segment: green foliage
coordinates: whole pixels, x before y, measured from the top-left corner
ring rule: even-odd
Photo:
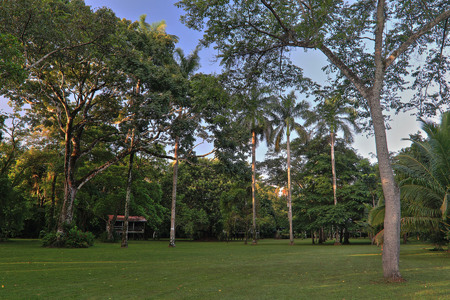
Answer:
[[[450,175],[450,112],[443,114],[440,125],[422,121],[422,127],[428,138],[424,141],[413,139],[411,148],[398,155],[395,167],[397,171],[403,204],[402,227],[404,231],[413,232],[426,232],[430,234],[430,237],[438,246],[449,242],[446,238],[450,229],[449,222]]]
[[[24,221],[27,215],[28,209],[24,197],[17,191],[13,188],[9,179],[4,176],[0,175],[0,241],[12,237],[19,235],[24,226]]]
[[[6,92],[7,88],[15,84],[20,84],[26,77],[26,72],[24,66],[24,59],[19,42],[13,35],[9,34],[0,33],[0,94]]]
[[[330,95],[330,93],[319,92],[317,101],[320,101],[313,111],[307,113],[305,126],[313,125],[314,124],[316,128],[316,134],[320,136],[325,136],[331,134],[338,134],[341,130],[344,140],[349,143],[353,142],[353,136],[350,128],[355,128],[355,132],[359,132],[359,128],[356,123],[357,117],[357,112],[355,108],[356,104],[355,102],[345,98],[340,94],[335,92]]]
[[[249,169],[247,165],[245,170],[240,169],[242,173],[232,173],[230,169],[219,161],[202,158],[194,164],[180,162],[178,173],[177,198],[177,217],[176,228],[177,236],[198,239],[220,238],[223,234],[223,230],[230,230],[230,233],[245,231],[245,219],[248,215],[248,210],[250,201],[249,194]],[[161,182],[163,193],[163,203],[170,209],[173,172],[168,171]],[[164,228],[161,232],[162,236],[168,235],[170,218],[166,215]]]
[[[42,243],[43,247],[71,248],[87,248],[93,246],[95,237],[92,232],[84,232],[79,230],[77,226],[73,226],[72,228],[68,229],[66,227],[65,233],[53,232],[45,234],[42,239]]]
[[[299,123],[295,119],[306,116],[309,108],[309,103],[305,101],[296,102],[298,101],[293,90],[292,92],[271,103],[269,107],[271,118],[274,128],[271,139],[274,140],[275,148],[276,152],[280,150],[281,142],[285,134],[288,139],[291,133],[295,132],[306,141],[308,135],[306,129]]]
[[[99,235],[105,230],[105,224],[107,220],[107,215],[123,215],[126,194],[127,168],[126,164],[119,164],[110,167],[85,186],[77,195],[76,208],[77,208],[76,221],[79,227],[85,230],[89,230]],[[135,159],[135,166],[133,174],[133,182],[131,190],[130,215],[140,216],[144,216],[148,221],[146,225],[149,230],[158,230],[160,227],[168,210],[162,204],[162,190],[160,185],[155,179],[162,175],[154,166],[160,163],[162,168],[166,167],[156,160],[152,160],[145,157],[137,157]],[[93,166],[87,166],[89,169]]]
[[[365,218],[365,204],[372,204],[372,197],[370,192],[370,188],[365,180],[367,176],[374,172],[372,168],[368,168],[368,161],[357,156],[353,149],[347,147],[338,139],[336,146],[336,170],[339,175],[337,183],[338,187],[337,192],[337,205],[333,205],[333,195],[331,181],[331,160],[329,152],[329,146],[326,139],[321,138],[312,139],[311,142],[305,146],[307,161],[304,166],[302,172],[296,175],[298,181],[301,182],[302,189],[294,191],[296,196],[294,207],[295,213],[297,216],[296,222],[298,230],[302,230],[315,231],[321,228],[331,228],[331,226],[341,226],[348,229],[355,229],[355,223]]]

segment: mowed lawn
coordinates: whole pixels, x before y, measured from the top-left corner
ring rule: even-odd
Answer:
[[[0,299],[311,299],[450,299],[450,253],[429,251],[431,245],[414,243],[401,246],[401,271],[407,282],[403,283],[385,283],[382,276],[380,248],[368,244],[368,240],[354,241],[350,246],[310,245],[310,240],[296,240],[295,246],[289,246],[287,240],[261,240],[257,246],[245,245],[241,242],[199,242],[179,241],[176,248],[168,248],[168,241],[131,241],[128,249],[121,249],[119,244],[96,243],[94,247],[87,249],[43,249],[39,240],[12,240],[0,244]]]

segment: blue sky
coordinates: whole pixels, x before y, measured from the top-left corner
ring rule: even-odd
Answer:
[[[166,32],[178,36],[179,42],[176,46],[183,49],[186,54],[192,51],[202,37],[202,33],[186,28],[179,20],[184,11],[175,6],[176,0],[85,0],[85,3],[93,8],[97,8],[106,6],[112,9],[118,17],[136,21],[143,14],[147,15],[146,21],[150,23],[158,21],[165,20],[167,24]],[[389,149],[391,151],[397,151],[410,144],[406,141],[402,141],[403,138],[407,138],[410,133],[414,133],[418,131],[419,125],[415,118],[408,113],[402,113],[393,117],[394,121],[390,123],[392,129],[387,132]],[[321,53],[311,51],[306,53],[302,50],[293,52],[291,59],[304,69],[306,75],[322,84],[326,78],[320,68],[326,63],[325,57]],[[219,63],[214,59],[218,52],[213,49],[202,49],[200,53],[201,61],[201,67],[199,72],[208,73],[220,73],[220,68]],[[370,153],[375,153],[375,146],[374,137],[367,137],[365,133],[355,136],[355,142],[352,146],[358,150],[359,154],[365,157],[370,157]],[[258,149],[258,160],[264,159],[265,148],[263,146]],[[7,110],[6,100],[0,97],[0,109]]]

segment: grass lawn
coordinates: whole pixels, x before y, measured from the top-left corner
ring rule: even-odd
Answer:
[[[0,244],[0,299],[310,299],[450,299],[450,254],[446,252],[432,252],[429,245],[413,243],[401,246],[401,272],[407,283],[386,283],[382,278],[381,256],[379,247],[369,245],[367,240],[353,241],[353,245],[345,246],[324,245],[320,246],[310,245],[310,240],[297,240],[295,246],[288,246],[288,240],[261,240],[257,246],[245,245],[241,242],[197,242],[179,241],[176,248],[168,248],[168,241],[131,241],[128,249],[121,249],[119,244],[108,244],[97,242],[94,247],[87,249],[43,249],[39,240],[12,240]]]

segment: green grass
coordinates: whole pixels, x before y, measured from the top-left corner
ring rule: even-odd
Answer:
[[[12,240],[0,244],[0,299],[310,299],[450,299],[450,256],[448,252],[433,252],[428,250],[432,246],[423,244],[409,244],[401,246],[401,273],[407,281],[403,283],[386,283],[382,278],[381,255],[378,247],[356,242],[349,246],[312,246],[309,241],[296,241],[296,246],[289,246],[287,240],[261,240],[257,246],[245,245],[241,242],[178,242],[176,248],[168,248],[168,241],[131,241],[128,249],[121,249],[119,244],[106,244],[97,242],[94,247],[86,249],[49,249],[40,247],[41,243],[37,240]]]

